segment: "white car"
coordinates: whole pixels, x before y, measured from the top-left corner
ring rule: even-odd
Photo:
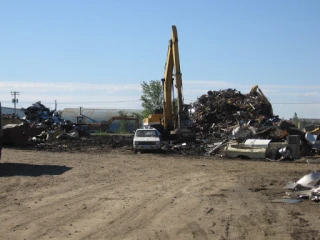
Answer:
[[[149,150],[160,150],[161,148],[161,135],[158,130],[154,129],[137,129],[135,132],[133,140],[133,147],[134,153],[137,153],[138,151]]]

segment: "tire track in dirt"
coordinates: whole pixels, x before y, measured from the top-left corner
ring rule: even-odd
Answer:
[[[12,216],[14,222],[18,223],[20,224],[13,224],[8,221],[8,226],[11,226],[11,231],[17,231],[27,228],[34,228],[38,225],[42,227],[33,231],[28,230],[35,240],[38,237],[44,236],[50,232],[52,234],[65,234],[69,233],[63,228],[76,219],[82,218],[81,217],[82,208],[81,203],[86,202],[93,202],[94,207],[87,208],[89,212],[86,213],[86,218],[90,219],[90,215],[94,215],[100,208],[93,199],[101,198],[101,199],[105,198],[110,200],[110,198],[106,197],[104,191],[108,188],[118,188],[117,192],[122,192],[118,186],[123,185],[123,181],[126,181],[125,177],[114,180],[113,187],[109,184],[106,186],[86,185],[85,187],[74,189],[68,185],[49,188],[46,184],[43,191],[39,187],[36,195],[31,195],[26,199],[23,200],[23,206],[26,206],[22,213],[17,217]],[[41,203],[33,204],[35,200],[41,195],[45,197],[42,197]],[[67,213],[63,211],[63,208],[69,206],[78,206],[76,207],[68,207]],[[51,221],[52,218],[59,219],[58,223]],[[88,172],[86,168],[82,168],[82,172]],[[140,169],[136,169],[139,173],[141,178]],[[112,192],[111,195],[115,195],[116,192]],[[153,181],[156,185],[157,180]],[[158,175],[164,174],[168,174],[166,173],[161,173]],[[148,181],[139,181],[143,183]],[[148,176],[144,177],[149,180]],[[153,191],[152,188],[149,192]]]
[[[150,154],[136,155],[113,153],[108,154],[64,153],[47,154],[42,152],[10,152],[17,162],[36,164],[54,164],[73,168],[61,175],[23,176],[0,177],[0,204],[7,205],[1,209],[0,219],[2,226],[0,231],[1,239],[137,239],[273,239],[316,239],[320,236],[318,230],[319,208],[308,201],[294,205],[274,204],[269,202],[270,199],[279,198],[283,191],[283,185],[293,177],[300,177],[304,172],[300,165],[256,162],[188,158],[181,156],[170,157]],[[4,156],[8,156],[5,149]]]
[[[180,177],[175,177],[174,183],[174,187],[172,187],[162,195],[151,196],[155,194],[150,193],[133,206],[128,209],[124,212],[102,226],[99,227],[106,230],[102,232],[95,229],[89,234],[84,236],[82,239],[125,239],[131,236],[138,236],[134,239],[162,238],[159,236],[169,236],[170,239],[179,239],[179,233],[183,233],[197,238],[198,239],[205,239],[206,233],[195,221],[193,215],[191,218],[191,222],[182,223],[181,228],[186,230],[181,232],[179,229],[165,230],[164,224],[179,218],[179,214],[194,208],[197,212],[200,202],[194,198],[198,198],[194,191],[202,186],[208,184],[208,174],[200,174],[185,175]],[[175,205],[174,201],[179,201]],[[209,176],[210,181],[213,178]],[[193,198],[191,202],[189,198]],[[185,180],[186,178],[191,180]]]
[[[55,200],[49,201],[41,206],[37,206],[35,203],[31,208],[26,208],[17,216],[15,214],[11,216],[11,219],[7,218],[7,221],[2,225],[5,227],[11,228],[11,231],[16,231],[20,229],[29,228],[35,229],[31,231],[30,230],[28,235],[33,239],[38,239],[38,237],[45,236],[45,233],[49,227],[49,229],[55,229],[55,231],[60,231],[59,229],[72,223],[82,215],[89,211],[94,210],[94,207],[90,208],[90,204],[96,204],[98,196],[104,197],[105,195],[103,192],[104,186],[96,187],[92,186],[91,189],[84,194],[81,191],[77,194],[73,194],[70,196],[63,197],[63,194],[58,194],[61,196]],[[54,220],[59,218],[59,221]]]
[[[81,203],[89,201],[92,199],[99,198],[100,194],[103,197],[106,186],[85,185],[84,187],[75,190],[70,184],[62,187],[59,185],[52,189],[48,190],[47,184],[44,189],[49,191],[44,191],[39,194],[48,197],[43,197],[41,206],[37,206],[41,203],[33,204],[36,199],[38,199],[39,193],[35,196],[31,195],[24,199],[21,208],[24,207],[23,212],[17,216],[13,213],[12,217],[12,223],[8,217],[6,221],[9,230],[15,231],[31,225],[40,225],[47,226],[55,223],[49,220],[54,217],[61,219],[57,225],[63,225],[77,218],[82,207]],[[58,211],[64,208],[64,206],[79,206],[76,208],[68,209],[68,213],[63,212],[59,213]],[[34,231],[31,235],[35,237],[43,231],[41,228]],[[115,189],[120,182],[119,180],[113,184]],[[18,190],[14,188],[11,188],[11,191]],[[15,184],[16,188],[20,184]],[[112,188],[109,183],[108,188]],[[16,222],[20,224],[12,224]],[[38,188],[37,190],[41,192]]]

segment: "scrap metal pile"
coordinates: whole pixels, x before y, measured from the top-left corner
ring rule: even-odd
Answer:
[[[23,119],[31,123],[39,123],[43,121],[47,120],[53,123],[57,123],[61,124],[65,121],[64,120],[60,118],[59,114],[54,110],[51,110],[44,105],[39,101],[33,104],[29,107],[25,109],[21,109],[23,110],[25,115]]]
[[[25,116],[16,123],[12,122],[12,116],[2,116],[9,120],[3,128],[3,144],[7,147],[16,147],[24,149],[34,148],[49,151],[79,152],[88,151],[102,152],[109,151],[113,148],[132,148],[132,135],[124,136],[111,135],[105,136],[92,136],[88,125],[84,124],[74,124],[61,118],[57,111],[48,108],[39,101],[24,110]]]
[[[4,121],[3,134],[3,145],[14,145],[18,146],[27,145],[36,145],[44,142],[51,141],[55,139],[72,139],[84,136],[90,135],[86,129],[74,126],[69,122],[63,120],[55,110],[51,110],[45,106],[39,101],[35,103],[31,106],[26,109],[22,109],[26,115],[22,118],[15,122],[10,118],[8,122]]]
[[[206,136],[214,132],[217,132],[223,134],[231,134],[233,129],[237,126],[248,122],[252,125],[258,123],[262,125],[270,125],[274,122],[278,122],[279,120],[273,113],[272,105],[270,103],[259,88],[256,86],[247,94],[243,94],[235,89],[229,89],[217,91],[210,91],[198,98],[198,101],[193,104],[194,111],[193,118],[195,125],[195,129],[197,133],[203,136]]]
[[[272,106],[258,86],[254,86],[248,94],[244,94],[234,89],[229,89],[217,91],[209,91],[192,104],[194,129],[198,139],[194,142],[171,141],[162,143],[162,152],[168,154],[177,154],[199,156],[208,156],[215,155],[230,158],[237,158],[242,157],[254,159],[277,160],[292,160],[301,156],[311,155],[320,152],[319,127],[304,131],[297,128],[292,122],[280,119],[273,112]],[[87,124],[73,124],[60,118],[58,112],[52,111],[40,102],[36,102],[24,110],[25,116],[21,122],[13,123],[11,119],[3,129],[3,143],[7,145],[25,145],[43,149],[59,150],[68,149],[72,151],[75,149],[82,150],[122,147],[132,148],[132,136],[125,138],[104,136],[100,138],[91,135]]]
[[[122,148],[125,150],[131,150],[132,146],[132,136],[128,135],[107,135],[103,136],[95,135],[90,135],[92,136],[69,138],[59,138],[55,140],[49,141],[44,141],[39,143],[35,145],[31,145],[32,148],[40,149],[45,151],[56,152],[92,152],[96,153],[101,152],[109,152],[113,149],[118,148]]]
[[[244,94],[235,89],[228,89],[217,91],[209,91],[192,104],[192,117],[196,134],[199,141],[196,143],[184,142],[186,143],[166,143],[162,150],[188,155],[211,155],[215,154],[232,158],[243,157],[245,158],[273,160],[291,160],[300,156],[311,155],[315,152],[319,152],[320,148],[316,146],[318,140],[316,135],[311,135],[297,128],[294,123],[286,120],[281,120],[278,116],[273,114],[273,109],[271,104],[257,85],[252,87],[250,93]],[[295,143],[288,143],[289,139],[294,139]]]

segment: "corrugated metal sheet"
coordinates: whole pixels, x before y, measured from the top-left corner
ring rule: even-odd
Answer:
[[[143,111],[140,109],[101,109],[85,108],[81,108],[81,114],[86,117],[86,122],[89,123],[101,123],[102,121],[106,121],[115,116],[119,116],[119,111],[127,112],[129,116],[133,112],[137,113],[141,113]],[[76,117],[81,115],[80,114],[80,108],[66,108],[62,111],[61,115],[61,119],[68,120],[75,124],[76,120]],[[115,132],[119,130],[120,125],[120,121],[114,121],[110,126],[110,130]],[[135,122],[131,121],[130,120],[130,124],[129,128],[132,129]]]
[[[81,110],[81,114],[86,117],[87,117],[87,122],[90,123],[99,123],[103,121],[106,121],[112,117],[117,116],[119,116],[119,111],[127,112],[129,116],[131,112],[140,113],[143,111],[140,109],[98,109],[86,108],[82,108]],[[61,115],[62,119],[68,120],[74,123],[76,122],[76,117],[80,115],[80,108],[66,108],[62,111]]]

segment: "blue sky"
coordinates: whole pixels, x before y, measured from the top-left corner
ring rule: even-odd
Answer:
[[[228,88],[234,88],[244,93],[248,92],[252,85],[258,84],[273,104],[275,113],[281,117],[290,118],[296,111],[299,117],[320,118],[320,13],[320,1],[276,0],[263,1],[251,0],[230,0],[226,1],[204,0],[149,1],[145,0],[58,0],[54,1],[32,0],[0,0],[0,99],[4,106],[12,106],[10,91],[20,91],[18,107],[27,107],[35,101],[40,101],[49,107],[54,108],[54,100],[58,100],[58,108],[72,107],[97,108],[140,108],[141,82],[163,77],[168,42],[171,32],[171,25],[176,25],[178,30],[181,67],[183,78],[183,91],[186,102],[193,101],[209,90],[218,90]]]

